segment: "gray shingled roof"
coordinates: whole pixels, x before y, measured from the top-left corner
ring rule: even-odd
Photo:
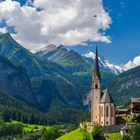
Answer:
[[[114,103],[113,99],[112,98],[107,89],[106,89],[100,101],[100,103]]]

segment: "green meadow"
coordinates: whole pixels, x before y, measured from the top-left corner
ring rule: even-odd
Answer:
[[[92,135],[91,137],[91,133],[87,133],[88,136],[90,136],[86,139],[85,134],[85,132],[83,131],[84,130],[79,128],[75,130],[62,136],[57,139],[57,140],[93,140]],[[105,136],[108,136],[110,140],[122,140],[121,134],[118,132],[115,133],[105,134]]]

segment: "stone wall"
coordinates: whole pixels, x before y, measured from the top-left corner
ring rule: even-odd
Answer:
[[[120,132],[121,128],[124,127],[124,124],[120,124],[122,125],[118,125],[104,126],[103,128],[103,132],[106,133]],[[83,122],[81,123],[80,124],[80,128],[85,128],[86,126],[86,129],[90,132],[92,132],[94,124],[95,123],[87,122]]]
[[[109,133],[116,132],[120,132],[121,128],[125,125],[123,124],[119,125],[118,125],[104,126],[103,129],[104,133]]]

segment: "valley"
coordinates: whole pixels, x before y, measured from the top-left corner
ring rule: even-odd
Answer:
[[[1,91],[0,96],[1,97],[0,108],[2,115],[2,119],[6,122],[10,122],[14,120],[24,123],[23,126],[26,126],[27,123],[34,124],[33,127],[29,125],[29,128],[23,127],[24,130],[27,130],[25,136],[27,135],[33,137],[35,136],[39,138],[44,135],[46,135],[52,131],[47,132],[48,128],[44,129],[45,134],[41,134],[44,128],[38,125],[52,126],[56,125],[60,126],[60,124],[65,125],[69,128],[69,125],[73,125],[74,128],[71,130],[70,135],[68,132],[68,136],[60,133],[60,128],[56,128],[59,136],[64,135],[64,138],[56,136],[58,140],[65,139],[65,140],[69,139],[69,135],[72,137],[73,133],[77,137],[82,140],[85,136],[92,138],[91,134],[87,132],[82,130],[71,131],[77,127],[81,121],[89,121],[90,117],[90,110],[89,110],[91,103],[90,91],[92,78],[93,66],[95,62],[95,55],[93,51],[87,53],[82,55],[77,52],[70,50],[66,48],[62,45],[57,47],[54,45],[49,45],[35,53],[32,53],[23,47],[14,40],[10,34],[7,33],[0,35],[0,75],[1,79],[0,86]],[[99,64],[101,72],[102,80],[102,88],[108,87],[110,93],[114,100],[117,105],[124,106],[129,101],[130,97],[139,97],[139,90],[140,85],[139,72],[139,66],[134,67],[133,69],[127,70],[118,65],[114,65],[107,60],[100,56],[99,57]],[[38,134],[34,133],[34,128],[39,128]],[[15,134],[15,138],[21,136]],[[118,134],[114,134],[116,138]],[[113,135],[107,134],[111,137]],[[24,137],[24,134],[21,135]],[[53,131],[52,134],[54,136]]]

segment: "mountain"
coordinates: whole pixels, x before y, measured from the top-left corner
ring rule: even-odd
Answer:
[[[134,68],[140,65],[140,56],[136,56],[138,57],[133,58],[133,60],[131,60],[127,63],[123,65],[123,69],[126,71],[130,69]]]
[[[81,55],[76,52],[72,50],[69,50],[62,45],[58,47],[55,47],[57,46],[50,44],[52,45],[49,45],[37,52],[36,55],[40,57],[45,60],[49,60],[60,65],[61,66],[67,71],[70,73],[78,74],[82,73],[83,75],[83,72],[86,72],[92,69],[91,65],[88,64],[81,56]]]
[[[9,59],[11,61],[18,64],[22,65],[26,69],[29,76],[31,77],[38,76],[42,76],[42,74],[47,75],[52,73],[52,69],[57,72],[59,68],[55,65],[48,61],[47,60],[45,64],[33,54],[16,42],[9,33],[4,34],[0,35],[0,55],[5,57]]]
[[[25,69],[23,67],[19,66],[16,65],[12,63],[7,59],[1,56],[0,57],[0,85],[0,89],[4,92],[19,99],[23,100],[28,103],[33,104],[34,104],[35,106],[36,102],[32,93],[31,85],[30,80],[27,74]]]
[[[84,107],[82,101],[86,93],[90,87],[89,80],[88,78],[83,79],[83,78],[76,76],[74,76],[69,73],[63,68],[59,65],[55,63],[48,60],[43,60],[27,50],[19,44],[12,38],[10,34],[6,33],[8,34],[4,34],[0,35],[0,56],[6,57],[9,61],[15,64],[20,65],[25,68],[26,71],[30,79],[32,92],[38,105],[38,108],[42,109],[43,111],[47,111],[52,110],[59,107],[60,109],[65,107],[74,108],[80,108]],[[30,92],[26,92],[25,96],[25,98],[27,98],[30,100],[26,94],[30,94]],[[7,82],[4,84],[8,86]],[[11,94],[10,92],[9,90],[9,94]]]
[[[116,75],[118,75],[124,71],[122,67],[118,65],[115,65],[111,63],[108,63],[110,62],[102,57],[99,57],[99,63],[100,67],[103,71],[110,72]],[[93,65],[95,60],[95,53],[92,51],[88,51],[88,52],[82,55],[85,60],[90,64]]]
[[[108,87],[111,94],[117,104],[120,105],[124,104],[129,101],[131,97],[140,97],[140,66],[136,67],[125,72],[124,72],[113,79],[108,85],[109,85]]]

